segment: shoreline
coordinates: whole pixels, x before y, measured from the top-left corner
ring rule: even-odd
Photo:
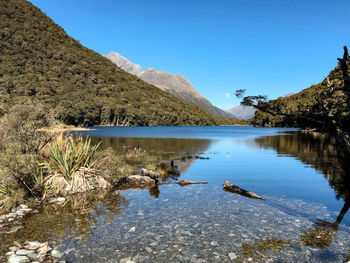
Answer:
[[[92,127],[91,128],[77,127],[47,127],[45,128],[41,128],[36,131],[42,132],[55,133],[60,133],[76,131],[82,131],[97,130]]]

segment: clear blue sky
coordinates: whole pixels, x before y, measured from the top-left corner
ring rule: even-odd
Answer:
[[[225,109],[239,104],[239,100],[233,97],[233,92],[237,89],[247,89],[247,95],[265,94],[272,99],[291,92],[297,92],[321,81],[337,63],[336,58],[342,56],[343,45],[350,45],[350,0],[175,0],[30,0],[57,23],[65,29],[68,34],[81,42],[85,46],[104,55],[114,50],[145,69],[149,67],[174,74],[179,73],[188,78],[197,90],[215,105]],[[230,98],[226,98],[226,93],[230,93]]]

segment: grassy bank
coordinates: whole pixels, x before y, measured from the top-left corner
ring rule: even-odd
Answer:
[[[83,192],[98,188],[108,188],[121,177],[127,175],[130,171],[124,160],[109,149],[97,152],[99,144],[93,145],[89,138],[74,137],[67,135],[63,135],[62,131],[69,131],[72,127],[58,128],[56,124],[53,129],[47,128],[54,124],[52,116],[43,105],[28,102],[23,105],[13,106],[0,120],[0,210],[5,210],[31,199],[43,200],[49,197],[67,195]]]

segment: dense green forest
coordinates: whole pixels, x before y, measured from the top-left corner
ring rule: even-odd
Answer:
[[[0,116],[7,112],[11,106],[29,100],[42,103],[54,114],[55,118],[67,124],[74,125],[157,125],[215,125],[235,122],[235,120],[218,119],[214,116],[196,106],[188,104],[120,69],[108,59],[93,51],[83,46],[77,41],[67,35],[65,31],[37,8],[25,0],[0,0]]]

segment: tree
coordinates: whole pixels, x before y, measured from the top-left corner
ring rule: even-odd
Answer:
[[[236,90],[234,93],[237,98],[241,98],[242,100],[240,104],[243,106],[252,106],[256,108],[256,109],[263,110],[263,109],[266,105],[268,101],[267,99],[267,95],[248,96],[244,97],[243,97],[245,93],[246,89],[238,89],[240,90]]]
[[[338,60],[340,64],[341,67],[344,84],[345,89],[349,92],[350,88],[350,77],[348,72],[348,68],[347,61],[349,57],[348,50],[347,51],[347,46],[344,46],[343,49],[344,49],[344,53],[343,58],[338,58]]]

